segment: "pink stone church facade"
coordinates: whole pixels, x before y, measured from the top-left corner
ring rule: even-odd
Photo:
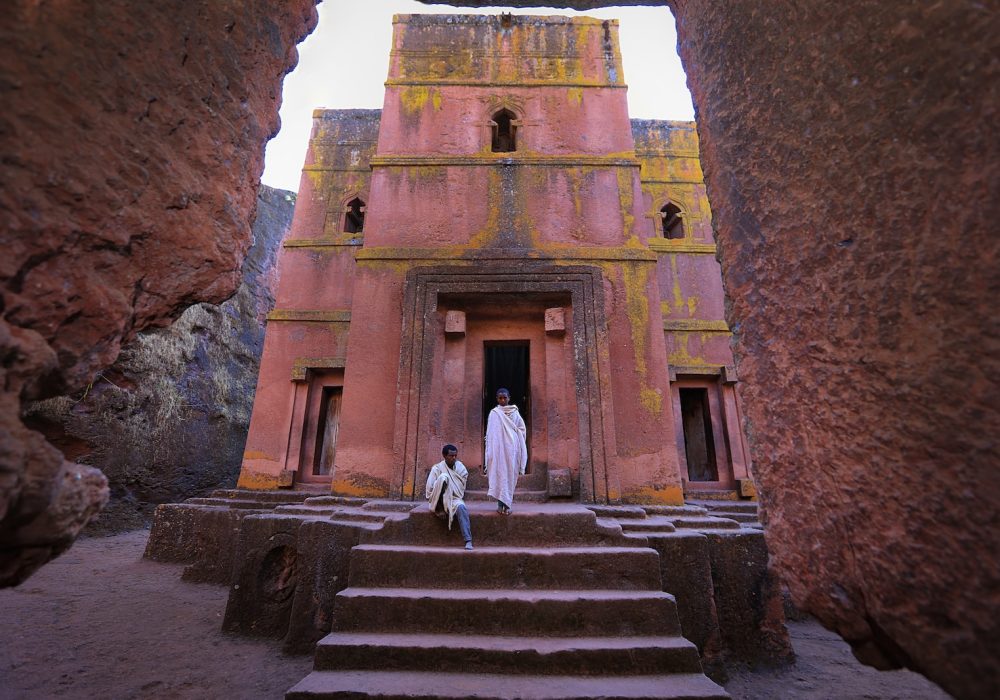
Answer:
[[[346,496],[419,500],[427,472],[446,442],[458,445],[460,458],[474,473],[482,463],[484,424],[497,387],[508,387],[528,426],[529,468],[518,489],[590,502],[682,504],[685,495],[753,496],[715,246],[693,123],[629,120],[615,21],[563,17],[402,15],[395,17],[393,47],[383,110],[316,110],[293,225],[282,251],[276,307],[269,317],[256,397],[239,485],[251,489],[314,487]]]

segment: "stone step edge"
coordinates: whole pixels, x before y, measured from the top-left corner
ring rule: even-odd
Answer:
[[[647,698],[660,698],[665,700],[725,700],[730,696],[719,686],[702,674],[685,674],[626,676],[601,676],[537,675],[513,676],[502,674],[469,674],[399,671],[314,671],[286,693],[286,700],[297,700],[309,698],[359,697],[400,698],[494,698],[498,699],[521,698],[532,700],[599,697],[607,700]]]
[[[609,556],[622,555],[652,556],[657,554],[656,550],[640,546],[612,546],[575,544],[564,546],[530,546],[491,545],[477,546],[471,551],[464,549],[460,543],[452,545],[437,545],[389,543],[367,543],[354,546],[352,551],[369,552],[397,552],[403,554],[442,554],[446,556],[461,556],[474,557],[484,555],[517,554],[536,555],[585,555],[596,554]]]
[[[518,589],[514,590],[482,589],[396,588],[348,587],[338,593],[336,597],[351,598],[389,598],[415,600],[425,599],[510,601],[539,602],[588,601],[592,603],[645,600],[649,601],[662,600],[675,601],[675,597],[669,593],[653,590],[589,589]]]
[[[317,647],[335,647],[369,645],[432,649],[444,647],[458,647],[469,649],[516,652],[524,649],[549,653],[557,651],[621,649],[656,647],[683,650],[698,649],[693,643],[681,636],[660,635],[652,636],[633,635],[625,637],[617,635],[601,636],[567,637],[515,636],[462,634],[373,632],[330,632],[317,643]]]

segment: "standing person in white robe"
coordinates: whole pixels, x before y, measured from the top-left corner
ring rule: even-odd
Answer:
[[[469,514],[463,500],[468,477],[468,470],[457,458],[458,450],[454,445],[447,444],[442,447],[443,460],[432,467],[426,483],[425,492],[431,512],[447,515],[449,531],[453,521],[456,515],[467,551],[473,549]]]
[[[497,499],[497,513],[509,514],[518,475],[525,473],[527,463],[526,426],[515,405],[509,405],[510,397],[508,389],[503,388],[498,390],[496,395],[497,405],[489,414],[486,435],[485,457],[483,473],[488,475],[489,483],[488,496]]]

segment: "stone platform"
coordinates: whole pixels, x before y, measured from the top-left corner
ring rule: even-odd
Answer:
[[[292,492],[229,491],[158,509],[146,553],[149,559],[186,562],[185,578],[231,585],[223,628],[235,633],[281,639],[289,653],[315,653],[315,671],[289,692],[289,698],[366,697],[726,697],[703,673],[722,680],[726,662],[779,663],[791,659],[778,588],[767,573],[767,553],[759,527],[697,505],[654,507],[515,502],[511,516],[498,515],[492,503],[469,502],[475,550],[464,551],[456,525],[453,533],[421,503],[352,499]]]

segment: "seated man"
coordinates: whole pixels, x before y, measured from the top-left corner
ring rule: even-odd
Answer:
[[[447,514],[449,531],[451,528],[452,520],[457,513],[459,526],[467,550],[473,549],[469,514],[463,501],[468,475],[467,469],[457,458],[457,447],[447,443],[442,450],[443,460],[432,467],[426,486],[426,496],[429,500],[429,507],[434,512],[443,515]]]

